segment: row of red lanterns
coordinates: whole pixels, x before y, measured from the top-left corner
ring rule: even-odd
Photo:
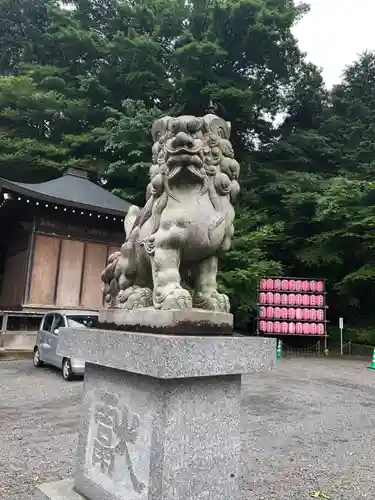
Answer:
[[[325,335],[325,323],[303,323],[299,322],[295,323],[293,322],[265,321],[263,320],[259,322],[259,328],[260,332],[267,333],[295,334],[300,335]]]
[[[304,292],[323,293],[324,289],[324,280],[308,280],[292,279],[270,278],[265,278],[260,280],[259,285],[259,289],[263,291],[281,291],[292,292],[297,291]]]
[[[294,321],[294,320],[315,321],[324,321],[325,314],[323,309],[311,309],[293,308],[267,307],[263,306],[259,308],[259,319],[288,319]]]
[[[290,294],[284,294],[268,292],[261,292],[259,295],[259,303],[262,305],[266,304],[281,305],[299,306],[324,307],[324,295],[297,294],[292,293]]]

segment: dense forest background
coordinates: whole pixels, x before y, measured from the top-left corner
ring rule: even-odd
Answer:
[[[375,53],[363,53],[343,74],[341,83],[328,92],[318,69],[307,61],[290,29],[309,9],[291,0],[78,0],[64,3],[53,0],[2,0],[0,4],[0,177],[26,182],[39,182],[57,177],[70,165],[90,168],[92,178],[134,203],[143,203],[151,152],[150,124],[160,114],[202,114],[213,112],[232,122],[234,147],[241,166],[241,196],[237,206],[236,235],[233,248],[221,265],[220,285],[230,294],[238,326],[251,329],[255,315],[256,283],[259,276],[278,275],[326,278],[328,286],[329,319],[335,326],[340,315],[351,328],[352,339],[375,342],[375,182]]]

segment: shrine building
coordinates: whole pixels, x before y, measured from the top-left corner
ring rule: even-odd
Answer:
[[[4,345],[4,334],[14,332],[36,332],[44,312],[61,309],[97,313],[103,304],[100,275],[106,264],[109,255],[120,248],[124,240],[124,217],[131,204],[89,180],[86,171],[72,167],[59,178],[38,184],[19,183],[0,178],[0,229],[1,233],[0,248],[0,314],[1,328],[0,347]]]

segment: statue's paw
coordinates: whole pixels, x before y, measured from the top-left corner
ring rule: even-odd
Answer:
[[[153,305],[152,290],[146,287],[132,286],[128,288],[120,291],[118,296],[120,307],[126,309],[131,310],[141,308],[151,307]]]
[[[190,293],[186,290],[180,287],[172,290],[165,294],[162,300],[155,303],[155,308],[166,310],[179,309],[188,309],[192,308],[192,299]]]
[[[219,299],[220,309],[218,309],[222,312],[229,313],[230,311],[230,304],[229,297],[225,294],[219,294]]]
[[[230,304],[228,296],[220,293],[215,290],[209,294],[197,293],[194,298],[194,307],[202,309],[228,313],[230,312]]]

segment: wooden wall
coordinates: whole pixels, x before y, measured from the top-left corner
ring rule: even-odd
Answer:
[[[58,262],[60,240],[57,238],[37,235],[35,239],[31,272],[31,283],[28,303],[35,304],[50,305],[54,304],[55,285]]]
[[[19,230],[11,235],[11,241],[8,248],[4,269],[4,273],[2,277],[2,282],[0,300],[0,306],[8,308],[21,306],[24,298],[26,279],[25,281],[29,250],[29,233],[23,230]]]
[[[99,309],[103,303],[100,275],[106,264],[108,256],[120,247],[107,244],[76,240],[71,238],[65,238],[42,234],[36,234],[33,255],[30,285],[27,303],[28,306],[54,306],[62,308],[72,308]]]

